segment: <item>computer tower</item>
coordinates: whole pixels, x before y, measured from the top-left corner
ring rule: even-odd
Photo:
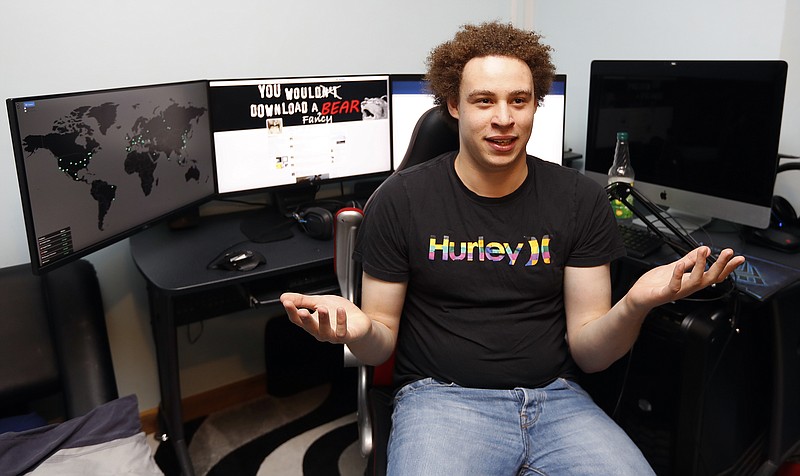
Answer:
[[[797,458],[800,454],[800,400],[800,319],[797,314],[800,307],[800,280],[787,287],[769,301],[772,341],[770,346],[773,350],[773,398],[771,424],[769,443],[769,460],[762,468],[758,476],[772,474],[788,458]]]
[[[768,326],[756,319],[742,319],[730,297],[715,299],[677,302],[657,308],[649,314],[631,353],[602,374],[590,376],[587,387],[601,406],[619,423],[641,450],[659,476],[716,475],[752,475],[765,459],[770,403],[769,347],[765,345]]]

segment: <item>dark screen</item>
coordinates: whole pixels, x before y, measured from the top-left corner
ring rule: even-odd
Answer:
[[[787,64],[778,61],[597,61],[592,64],[586,158],[586,170],[604,175],[611,165],[617,131],[629,131],[631,156],[637,182],[645,182],[753,204],[769,205],[773,190]]]

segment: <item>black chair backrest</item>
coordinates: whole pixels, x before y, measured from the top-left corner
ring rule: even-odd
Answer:
[[[445,118],[439,106],[435,106],[421,115],[412,133],[406,153],[397,170],[401,170],[436,157],[446,152],[459,150],[459,137],[455,124],[451,118]]]

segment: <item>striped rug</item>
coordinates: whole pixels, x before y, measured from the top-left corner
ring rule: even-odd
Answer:
[[[270,475],[295,476],[364,475],[366,460],[361,457],[357,443],[355,375],[344,370],[341,377],[334,378],[332,382],[312,387],[287,396],[268,395],[187,423],[186,430],[190,456],[197,476],[263,476]],[[178,476],[179,472],[174,455],[169,444],[160,444],[155,455],[156,461],[167,476]]]

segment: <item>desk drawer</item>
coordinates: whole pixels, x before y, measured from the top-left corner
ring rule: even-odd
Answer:
[[[295,292],[307,294],[340,294],[340,289],[335,275],[329,268],[323,269],[312,269],[280,276],[266,280],[260,280],[250,284],[249,291],[254,306],[264,306],[278,303],[280,295],[285,292]]]

